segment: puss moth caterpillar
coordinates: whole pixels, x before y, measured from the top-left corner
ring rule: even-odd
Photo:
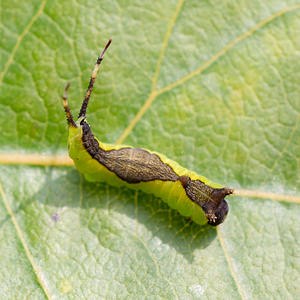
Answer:
[[[82,173],[87,180],[93,182],[107,182],[112,185],[117,186],[126,186],[134,189],[138,189],[147,193],[151,193],[159,197],[173,208],[178,210],[184,216],[189,217],[195,222],[202,225],[207,223],[211,225],[215,226],[223,222],[229,210],[229,206],[225,200],[225,196],[232,194],[233,190],[212,182],[204,177],[197,174],[182,167],[176,162],[169,159],[164,155],[145,149],[135,148],[130,146],[114,145],[102,143],[94,136],[86,119],[86,112],[89,100],[97,74],[105,52],[111,43],[110,39],[98,59],[91,77],[85,98],[82,104],[77,121],[75,122],[72,116],[67,100],[67,94],[70,84],[66,86],[63,98],[63,103],[67,118],[69,129],[69,136],[68,140],[69,154],[73,160],[78,171]]]

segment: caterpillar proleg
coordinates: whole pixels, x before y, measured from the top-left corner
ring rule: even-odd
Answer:
[[[77,121],[75,122],[72,116],[67,99],[67,94],[70,84],[67,85],[63,96],[63,103],[67,118],[69,129],[69,136],[68,140],[69,154],[73,160],[78,171],[82,173],[88,181],[97,182],[107,182],[112,185],[117,186],[126,186],[134,189],[138,189],[147,193],[151,193],[165,201],[171,207],[178,210],[184,216],[189,217],[195,222],[202,225],[207,223],[211,225],[215,226],[223,222],[229,212],[229,207],[224,197],[233,193],[233,189],[227,188],[212,182],[204,177],[197,174],[182,167],[176,162],[169,159],[164,155],[145,149],[135,148],[130,146],[114,145],[102,143],[94,136],[86,119],[86,112],[89,100],[97,74],[99,68],[105,53],[111,42],[110,39],[98,59],[91,77],[87,92],[81,107]]]

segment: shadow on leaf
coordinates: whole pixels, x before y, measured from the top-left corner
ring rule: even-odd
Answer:
[[[199,226],[187,218],[183,217],[176,211],[172,209],[160,199],[145,193],[124,188],[120,188],[112,187],[104,183],[92,183],[88,182],[74,170],[68,170],[67,175],[55,179],[51,178],[51,171],[46,185],[33,197],[48,206],[55,207],[49,218],[53,224],[57,224],[61,222],[68,222],[69,215],[65,212],[70,208],[80,208],[79,212],[80,227],[88,229],[98,240],[100,245],[113,251],[117,251],[121,248],[123,243],[137,244],[149,249],[149,253],[159,249],[163,252],[173,248],[184,256],[189,262],[193,261],[193,251],[208,247],[212,241],[216,238],[216,228],[208,226]]]

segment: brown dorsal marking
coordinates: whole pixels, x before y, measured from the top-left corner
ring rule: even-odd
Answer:
[[[178,179],[181,183],[184,189],[187,187],[188,183],[190,180],[191,179],[187,176],[179,176]]]
[[[169,165],[161,161],[158,155],[154,154],[142,149],[125,147],[118,150],[105,150],[100,147],[98,142],[94,137],[88,124],[84,120],[82,123],[83,133],[82,140],[84,146],[90,155],[109,170],[114,173],[123,180],[129,183],[136,183],[156,180],[169,181],[178,181],[178,176]]]

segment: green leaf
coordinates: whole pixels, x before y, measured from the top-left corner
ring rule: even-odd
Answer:
[[[300,5],[295,1],[167,1],[54,1],[14,1],[3,0],[1,13],[0,142],[1,162],[5,163],[17,153],[21,159],[28,153],[34,156],[67,154],[67,128],[61,98],[65,85],[71,83],[69,99],[73,114],[77,115],[96,59],[109,38],[114,39],[101,66],[88,111],[88,119],[95,135],[104,142],[119,142],[158,151],[212,180],[238,190],[240,195],[247,194],[246,190],[252,190],[255,197],[229,197],[230,213],[225,222],[217,228],[198,226],[169,208],[163,201],[152,196],[122,188],[114,188],[103,183],[95,184],[87,183],[73,167],[0,164],[0,292],[6,299],[100,299],[256,299],[271,298],[291,299],[300,294],[300,221],[300,89],[299,85],[300,55]]]

